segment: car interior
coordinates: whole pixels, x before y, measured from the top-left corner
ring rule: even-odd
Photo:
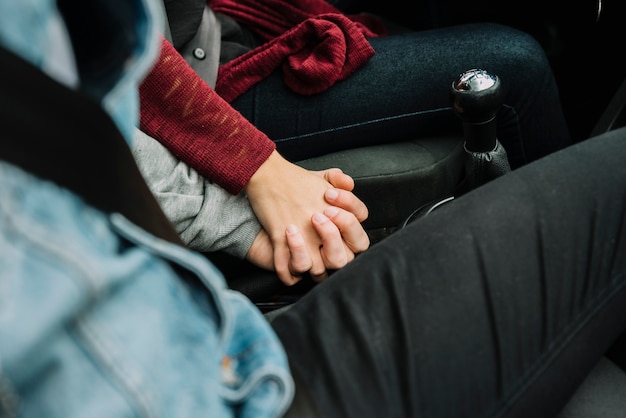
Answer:
[[[425,0],[416,2],[413,13],[406,14],[406,4],[393,0],[384,2],[339,0],[344,10],[368,12],[410,29],[419,30],[469,22],[488,21],[506,24],[523,30],[534,36],[544,48],[552,66],[559,88],[563,106],[573,139],[577,142],[626,125],[626,71],[617,62],[623,6],[619,0],[586,0],[570,3],[530,0],[514,4],[489,0],[478,3],[452,0]],[[475,185],[468,186],[467,179],[477,174],[467,170],[465,146],[475,136],[482,136],[484,132],[474,132],[468,122],[460,117],[458,133],[412,139],[405,142],[371,146],[341,151],[297,162],[300,166],[315,170],[338,166],[355,179],[355,193],[369,207],[370,217],[363,223],[373,245],[419,216],[424,216]],[[626,342],[617,341],[613,349],[596,366],[561,413],[558,418],[626,417]],[[283,286],[275,275],[224,255],[208,255],[223,271],[231,287],[247,295],[270,319],[295,301],[315,284],[305,280],[291,287]],[[482,183],[504,172],[480,174]],[[494,91],[471,92],[490,95]]]
[[[403,28],[421,30],[460,23],[486,21],[502,23],[524,30],[535,37],[544,48],[551,62],[559,88],[565,113],[574,141],[578,142],[603,133],[626,126],[626,69],[618,64],[623,6],[621,0],[583,0],[568,3],[530,0],[516,4],[487,0],[477,3],[452,0],[418,0],[408,15],[406,0],[388,0],[384,2],[369,0],[337,0],[345,11],[372,13]],[[479,122],[459,114],[458,131],[451,133],[415,138],[408,141],[350,149],[296,162],[304,168],[315,170],[338,167],[355,179],[354,193],[369,207],[369,218],[362,224],[374,245],[418,218],[428,214],[462,194],[511,170],[498,152],[493,116],[500,103],[498,76],[487,69],[469,69],[450,82],[452,99],[462,109],[482,105]],[[626,418],[626,332],[589,373],[557,418]],[[213,253],[206,255],[224,274],[229,286],[250,298],[270,321],[317,284],[307,279],[293,286],[284,286],[275,274],[223,253]],[[143,190],[147,201],[152,204],[151,195],[144,184],[129,184],[128,178],[139,178],[139,171],[122,175],[126,188],[115,200],[125,202],[125,196]],[[473,163],[474,153],[491,154],[491,163],[486,166]],[[156,207],[133,207],[138,220],[146,213],[161,213]],[[156,219],[156,226],[145,229],[157,229],[168,220]],[[103,177],[103,185],[112,180]]]

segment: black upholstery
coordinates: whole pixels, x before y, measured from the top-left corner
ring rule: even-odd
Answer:
[[[460,134],[437,137],[429,137],[410,141],[358,148],[334,153],[298,162],[299,165],[312,170],[319,170],[331,167],[339,167],[355,179],[355,193],[369,208],[369,217],[363,224],[373,240],[376,241],[393,232],[414,209],[426,203],[452,194],[464,175],[462,142]]]

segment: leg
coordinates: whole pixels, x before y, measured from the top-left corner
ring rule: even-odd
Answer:
[[[435,133],[461,132],[461,124],[450,108],[450,84],[461,72],[473,68],[483,68],[501,77],[506,93],[505,103],[498,117],[498,137],[506,148],[514,168],[569,144],[569,136],[560,105],[558,93],[549,64],[539,44],[530,36],[504,26],[484,24],[446,28],[371,39],[377,55],[348,79],[336,84],[326,92],[313,96],[300,96],[288,90],[283,84],[280,72],[275,73],[232,103],[245,116],[277,142],[279,151],[291,160],[299,160],[338,150],[379,143],[400,141]]]
[[[554,416],[626,325],[626,128],[578,144],[512,172],[464,196],[379,243],[316,288],[272,322],[297,372],[308,386],[322,416],[363,417],[459,417],[504,416],[511,417]]]

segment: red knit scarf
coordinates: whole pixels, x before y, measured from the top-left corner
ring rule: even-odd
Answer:
[[[220,67],[215,90],[229,103],[255,84],[268,76],[277,68],[282,67],[285,84],[295,92],[305,95],[310,95],[322,92],[338,81],[345,79],[364,64],[375,54],[367,38],[385,34],[384,26],[374,18],[361,15],[346,16],[324,0],[209,0],[210,7],[216,12],[224,13],[254,31],[268,42]]]

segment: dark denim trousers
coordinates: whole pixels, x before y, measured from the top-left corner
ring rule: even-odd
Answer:
[[[568,145],[570,138],[560,104],[559,95],[549,63],[541,47],[534,38],[517,30],[495,24],[473,24],[416,32],[370,39],[377,54],[349,78],[337,83],[325,92],[312,96],[303,96],[292,92],[283,84],[281,72],[277,71],[233,102],[233,106],[277,143],[278,149],[286,158],[295,161],[339,150],[360,146],[392,142],[441,133],[457,132],[462,135],[461,120],[452,112],[450,90],[453,81],[464,71],[475,68],[484,69],[500,77],[505,94],[504,104],[497,116],[499,140],[505,147],[514,168]]]
[[[453,201],[375,245],[317,287],[273,321],[294,368],[322,417],[527,417],[554,416],[626,326],[626,127],[569,147],[521,167]]]

